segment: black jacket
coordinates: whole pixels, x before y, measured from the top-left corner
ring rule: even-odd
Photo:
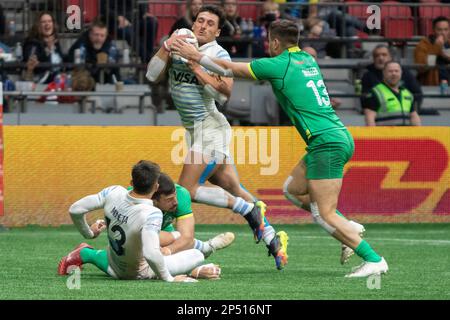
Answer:
[[[46,63],[51,63],[51,53],[47,47],[46,43],[42,40],[38,39],[33,39],[27,38],[24,43],[23,50],[23,56],[24,62],[27,62],[32,55],[35,54],[39,62]],[[50,83],[54,78],[58,70],[46,67],[39,67],[39,64],[34,71],[40,78],[44,76],[47,71],[50,71],[50,75],[43,83]],[[63,53],[59,41],[57,41],[55,45],[55,52],[61,56],[62,62],[66,62],[67,60],[66,56]]]
[[[367,72],[363,75],[362,80],[362,91],[363,95],[369,93],[372,88],[378,84],[383,81],[383,75],[382,71],[375,68],[374,64],[372,64],[367,67]],[[420,85],[416,79],[408,69],[402,67],[402,76],[403,86],[409,90],[414,96],[416,102],[419,107],[423,99],[422,95],[423,93]],[[364,98],[361,99],[362,106],[364,106],[363,102]]]
[[[123,16],[133,24],[137,24],[136,20],[142,18],[148,11],[148,4],[144,3],[139,3],[138,5],[138,0],[101,0],[100,6],[102,14],[102,18],[104,22],[108,24],[109,29],[110,33],[117,29],[117,16]]]
[[[109,55],[111,47],[114,45],[109,35],[101,48],[97,50],[93,47],[89,39],[89,31],[84,32],[80,38],[73,44],[69,50],[68,57],[68,62],[74,62],[75,58],[74,56],[75,50],[80,48],[81,46],[85,46],[86,52],[85,63],[89,65],[88,69],[96,82],[100,82],[100,69],[96,67],[97,61],[97,54],[102,52]],[[113,83],[113,79],[112,76],[115,75],[118,81],[120,78],[120,73],[118,68],[112,68],[105,71],[105,82],[109,83]]]

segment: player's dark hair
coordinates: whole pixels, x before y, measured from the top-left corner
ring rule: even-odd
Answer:
[[[443,16],[439,16],[434,19],[433,18],[432,24],[432,28],[435,29],[436,25],[441,22],[445,22],[450,23],[450,21],[447,17]]]
[[[138,194],[144,195],[150,193],[152,188],[158,180],[161,172],[159,165],[150,161],[142,160],[133,166],[132,171],[132,176],[133,190]]]
[[[159,186],[158,189],[154,194],[152,198],[157,200],[159,199],[161,195],[169,195],[175,193],[176,189],[175,187],[175,183],[173,181],[170,176],[165,173],[161,172],[158,181]]]
[[[299,29],[296,23],[292,21],[284,19],[280,19],[272,22],[269,26],[269,32],[271,39],[277,38],[282,44],[286,46],[297,45],[299,40]]]
[[[195,19],[196,20],[198,16],[201,12],[209,12],[218,16],[219,20],[219,29],[222,29],[225,22],[225,14],[222,8],[219,7],[215,5],[205,5],[201,7]]]

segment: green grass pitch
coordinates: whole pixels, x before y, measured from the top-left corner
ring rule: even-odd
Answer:
[[[283,271],[276,270],[273,259],[268,257],[265,246],[261,243],[256,246],[247,225],[200,225],[196,227],[196,236],[203,241],[221,232],[230,231],[236,233],[236,240],[229,248],[216,252],[207,261],[221,264],[223,277],[218,281],[201,280],[197,283],[166,283],[159,281],[114,281],[90,264],[81,273],[81,289],[69,290],[66,285],[66,277],[57,276],[56,271],[58,260],[83,240],[72,226],[56,228],[29,227],[0,232],[0,299],[157,299],[208,299],[233,300],[266,299],[276,300],[297,299],[450,299],[450,224],[373,224],[366,226],[366,238],[376,250],[386,258],[390,268],[389,273],[381,278],[379,289],[368,289],[366,279],[348,279],[343,276],[362,261],[354,255],[347,266],[341,266],[339,262],[340,248],[338,243],[315,225],[278,225],[276,230],[286,230],[289,235],[289,263]],[[107,242],[106,234],[99,238],[88,242],[98,249],[106,248]]]

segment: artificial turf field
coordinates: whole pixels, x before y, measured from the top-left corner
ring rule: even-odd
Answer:
[[[386,258],[390,268],[389,273],[381,278],[380,289],[368,289],[366,279],[348,279],[343,276],[362,261],[354,255],[347,266],[341,266],[339,262],[340,248],[338,243],[315,225],[278,225],[275,229],[288,231],[289,237],[289,263],[283,271],[276,271],[273,258],[267,257],[266,248],[262,243],[255,245],[247,225],[196,225],[196,237],[203,240],[225,231],[233,231],[236,235],[236,240],[230,247],[215,253],[207,261],[220,264],[222,268],[222,279],[217,281],[202,280],[197,283],[166,283],[159,281],[115,281],[90,264],[82,270],[80,290],[69,290],[66,286],[66,277],[57,276],[56,270],[59,259],[84,240],[72,226],[56,228],[29,227],[0,232],[0,300],[9,299],[172,299],[250,300],[269,299],[273,300],[302,299],[450,299],[450,224],[367,224],[365,237],[374,248]],[[98,239],[86,241],[97,249],[105,248],[107,244],[106,234],[102,234]]]

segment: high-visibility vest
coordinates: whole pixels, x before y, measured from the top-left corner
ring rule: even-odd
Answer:
[[[380,107],[377,111],[376,121],[378,125],[410,125],[410,111],[413,106],[414,98],[413,94],[405,88],[399,87],[400,99],[397,97],[387,85],[383,83],[380,83],[372,89],[375,96],[379,102]]]

